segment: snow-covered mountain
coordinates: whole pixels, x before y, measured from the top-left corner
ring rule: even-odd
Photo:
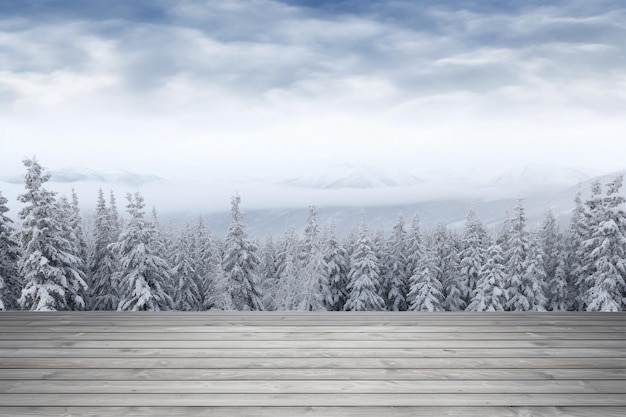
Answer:
[[[547,166],[533,164],[506,170],[490,180],[490,185],[522,185],[528,187],[552,187],[573,186],[585,182],[591,177],[580,170],[572,168]]]
[[[365,165],[338,164],[332,165],[321,171],[313,173],[303,177],[290,179],[281,183],[292,186],[317,189],[333,189],[354,188],[359,189],[410,186],[421,184],[422,180],[410,173],[398,171],[392,172],[387,172],[381,169],[371,166]]]
[[[49,171],[51,175],[50,182],[61,183],[94,182],[98,182],[112,184],[140,185],[153,182],[163,181],[163,179],[157,176],[145,174],[139,174],[123,170],[103,172],[99,172],[91,169],[79,167],[72,167]],[[2,178],[2,181],[14,184],[19,184],[23,183],[23,176]]]

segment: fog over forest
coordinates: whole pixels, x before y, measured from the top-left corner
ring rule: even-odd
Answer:
[[[239,194],[231,198],[231,223],[225,236],[212,233],[201,217],[179,228],[161,224],[155,207],[147,219],[144,198],[139,192],[126,194],[126,213],[121,215],[114,192],[107,199],[100,188],[93,217],[83,221],[76,192],[69,197],[45,189],[50,176],[35,159],[25,159],[24,192],[17,197],[24,205],[14,222],[8,215],[7,198],[0,196],[0,305],[1,309],[52,310],[238,310],[369,311],[555,311],[559,310],[622,311],[626,300],[626,215],[622,193],[623,175],[618,175],[604,185],[595,180],[585,202],[578,192],[568,228],[561,230],[552,212],[547,210],[540,226],[529,228],[522,198],[498,230],[488,230],[474,212],[469,210],[462,232],[441,223],[433,230],[421,231],[418,212],[409,221],[400,215],[390,233],[370,227],[363,215],[347,237],[337,237],[334,223],[319,225],[315,206],[310,206],[302,235],[289,227],[277,238],[251,239],[247,233]]]

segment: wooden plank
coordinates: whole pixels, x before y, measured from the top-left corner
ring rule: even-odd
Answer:
[[[326,369],[322,368],[312,369],[242,369],[232,368],[228,369],[218,368],[206,369],[202,368],[184,369],[151,368],[73,369],[59,368],[35,369],[6,369],[0,372],[0,380],[28,379],[33,380],[105,380],[120,381],[173,380],[184,381],[213,380],[309,380],[314,381],[327,380],[356,380],[360,379],[375,380],[411,381],[456,380],[600,380],[626,380],[626,369],[598,369],[594,368],[552,369],[508,369],[504,368],[486,369],[481,368],[455,369],[440,368],[432,369],[394,369],[390,368],[366,369]]]
[[[579,340],[592,341],[597,339],[606,340],[626,340],[626,332],[592,333],[582,331],[554,333],[547,330],[532,332],[437,332],[433,333],[402,331],[379,329],[372,331],[362,328],[342,327],[317,329],[308,333],[305,328],[300,327],[284,329],[278,327],[270,328],[264,327],[256,328],[224,330],[220,328],[208,328],[204,331],[186,332],[181,329],[174,332],[166,332],[155,329],[143,329],[137,332],[131,328],[84,328],[74,329],[60,328],[56,330],[45,329],[14,332],[0,332],[8,340],[30,340],[65,339],[69,338],[95,340],[231,340],[243,339],[248,340],[265,340],[285,338],[306,340],[315,339],[362,339],[371,334],[370,340],[395,338],[399,339],[403,338],[415,340],[526,340]]]
[[[276,406],[305,407],[316,406],[373,407],[459,406],[612,406],[626,407],[626,394],[333,394],[163,394],[100,394],[96,393],[84,394],[6,394],[0,393],[0,404],[7,406],[92,406],[207,406],[213,407],[224,406]]]
[[[398,322],[386,321],[366,323],[362,322],[331,321],[325,322],[320,321],[298,322],[273,322],[269,321],[244,323],[218,322],[198,323],[183,323],[143,322],[139,321],[123,323],[118,323],[114,320],[110,321],[73,321],[69,320],[54,322],[19,322],[1,323],[0,332],[21,331],[28,329],[34,329],[39,332],[41,328],[53,329],[63,327],[66,332],[74,327],[90,327],[104,332],[103,328],[114,328],[122,329],[126,328],[130,331],[202,332],[212,327],[227,331],[231,327],[254,327],[258,326],[284,328],[305,327],[305,331],[310,331],[307,327],[323,324],[326,329],[358,326],[359,327],[398,327],[405,331],[425,333],[466,332],[542,332],[549,331],[559,333],[563,332],[582,331],[593,333],[604,332],[626,332],[626,323],[620,321],[613,324],[591,324],[551,325],[547,323],[531,323],[526,325],[510,324],[483,324],[455,322],[444,325],[439,323],[420,324],[409,322]]]
[[[377,357],[400,358],[453,358],[457,357],[468,358],[517,358],[521,357],[528,358],[540,357],[545,358],[584,358],[626,358],[626,348],[559,348],[519,347],[496,348],[492,347],[478,348],[453,348],[449,347],[413,348],[398,349],[394,348],[317,348],[313,347],[309,348],[261,348],[257,347],[243,348],[187,348],[185,343],[178,343],[175,348],[157,347],[158,348],[134,347],[130,342],[127,347],[103,348],[0,348],[0,358],[69,358],[73,357],[92,358],[194,358],[202,357],[207,358],[373,358]],[[162,342],[152,343],[161,347]]]
[[[104,394],[228,394],[233,393],[256,394],[442,394],[450,393],[465,394],[596,394],[626,394],[626,381],[605,380],[533,381],[500,380],[496,381],[465,380],[437,381],[374,381],[366,380],[334,381],[295,381],[253,380],[223,381],[181,381],[175,380],[143,381],[139,384],[134,381],[85,380],[81,381],[47,381],[3,380],[0,384],[0,393],[9,394],[87,394],[91,393]]]
[[[96,349],[100,348],[113,349],[175,349],[179,348],[200,349],[332,349],[434,349],[447,349],[452,350],[456,346],[464,346],[461,348],[488,349],[484,342],[456,341],[438,341],[434,343],[426,340],[395,340],[389,337],[389,340],[268,340],[261,341],[229,340],[178,341],[172,340],[58,340],[36,340],[25,342],[21,340],[0,340],[0,350],[18,349],[27,346],[32,349]],[[584,349],[617,349],[617,353],[625,351],[615,347],[611,341],[605,343],[610,347],[602,347],[604,342],[596,341],[569,343],[561,343],[555,342],[551,345],[532,342],[524,343],[520,341],[509,342],[503,341],[490,345],[495,349],[517,348],[521,350],[528,349],[568,349],[561,346],[580,346]]]
[[[82,368],[86,369],[97,368],[178,368],[183,369],[206,368],[239,368],[246,369],[291,368],[295,369],[308,368],[329,368],[352,369],[375,368],[404,368],[423,369],[446,368],[523,368],[530,369],[553,368],[582,368],[621,369],[626,368],[626,358],[522,358],[518,357],[510,358],[464,358],[460,357],[450,358],[361,358],[207,358],[203,357],[193,358],[88,358],[73,357],[69,358],[0,358],[0,368]]]
[[[352,311],[331,312],[325,311],[314,312],[292,311],[227,311],[211,310],[198,312],[160,311],[140,311],[134,312],[112,311],[90,311],[86,312],[66,311],[44,312],[22,311],[0,311],[0,319],[21,319],[26,318],[38,320],[84,317],[87,315],[91,318],[109,318],[137,320],[144,319],[152,320],[156,319],[187,320],[207,320],[250,321],[259,320],[263,321],[268,319],[285,321],[290,320],[340,318],[344,319],[373,320],[381,320],[381,318],[391,318],[396,321],[407,320],[426,320],[430,321],[441,320],[517,320],[546,319],[609,320],[614,319],[623,320],[626,312],[591,312],[569,311],[539,312],[524,312],[520,311],[500,312],[430,312]]]
[[[166,417],[330,417],[379,417],[383,416],[406,417],[436,417],[440,416],[455,417],[618,417],[626,416],[626,407],[452,407],[448,406],[436,407],[234,407],[230,406],[226,407],[39,407],[35,406],[15,407],[0,406],[0,416],[5,417],[117,417],[124,416],[147,417],[161,416]]]

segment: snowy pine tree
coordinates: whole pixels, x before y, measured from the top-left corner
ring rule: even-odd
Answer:
[[[54,212],[57,218],[58,224],[62,227],[60,232],[62,237],[57,248],[69,255],[57,265],[62,268],[67,279],[66,303],[69,309],[74,310],[80,310],[85,308],[85,301],[87,298],[87,289],[85,269],[85,263],[86,249],[82,233],[81,220],[78,208],[77,199],[75,204],[71,204],[65,196],[62,196],[56,203]]]
[[[234,307],[238,310],[263,310],[260,285],[258,274],[259,262],[257,255],[257,247],[248,239],[242,221],[244,214],[239,210],[240,196],[234,196],[231,201],[232,207],[231,211],[232,221],[224,243],[224,249],[223,268],[228,280],[228,286]]]
[[[459,255],[460,261],[460,280],[464,282],[467,289],[466,302],[470,303],[477,286],[481,269],[486,262],[488,243],[489,238],[485,229],[473,210],[470,210],[467,216],[465,228],[462,241],[464,246]]]
[[[522,290],[522,281],[526,273],[528,253],[530,244],[528,234],[526,230],[526,217],[522,199],[520,199],[515,209],[515,217],[509,222],[510,228],[507,236],[506,245],[508,249],[505,255],[506,263],[507,275],[505,283],[505,291],[507,299],[506,309],[514,311],[528,304],[528,300],[522,299],[525,297]]]
[[[488,255],[478,274],[478,278],[475,289],[472,292],[471,301],[466,310],[469,311],[504,311],[506,306],[507,301],[505,288],[507,276],[505,262],[499,244],[495,243],[488,248]]]
[[[302,296],[301,304],[298,307],[299,310],[310,311],[316,311],[325,310],[327,302],[330,298],[330,288],[326,273],[325,261],[323,256],[317,221],[317,213],[314,206],[310,206],[306,226],[301,244],[299,259],[300,263],[299,267],[300,271],[299,276],[301,284],[300,292]]]
[[[443,311],[443,303],[444,297],[443,290],[443,286],[439,278],[440,274],[431,248],[429,248],[422,253],[422,258],[420,262],[420,266],[410,278],[409,282],[410,286],[408,297],[410,303],[409,308],[410,311],[422,311],[426,312]]]
[[[366,222],[361,218],[357,240],[351,257],[350,268],[348,278],[349,282],[347,287],[348,297],[343,310],[350,311],[379,311],[384,309],[384,300],[378,295],[379,269],[377,258],[372,248],[372,244]]]
[[[582,283],[578,278],[578,274],[582,273],[582,265],[583,243],[586,238],[587,234],[586,228],[584,224],[584,208],[581,197],[580,191],[578,191],[575,198],[575,205],[565,238],[565,251],[563,263],[565,277],[567,284],[567,297],[565,304],[567,309],[581,310],[582,306],[578,295],[585,291],[579,290]]]
[[[397,222],[394,226],[388,244],[388,249],[386,263],[386,269],[388,288],[386,295],[388,309],[392,311],[406,311],[408,308],[407,298],[408,294],[408,282],[411,275],[408,270],[407,251],[407,234],[404,228],[404,217],[399,214]]]
[[[546,290],[546,283],[547,275],[545,271],[545,266],[544,255],[540,245],[531,243],[526,263],[525,272],[522,278],[518,296],[510,300],[511,309],[515,311],[546,311],[547,298],[545,294]]]
[[[439,224],[433,236],[431,254],[435,268],[430,270],[437,273],[436,280],[442,284],[443,288],[443,299],[442,306],[444,310],[451,311],[464,311],[469,294],[468,282],[460,272],[460,264],[455,237],[445,224]]]
[[[300,284],[299,275],[298,248],[298,239],[292,226],[289,226],[286,231],[277,251],[277,265],[278,281],[275,290],[275,297],[274,302],[276,310],[297,310],[301,304],[301,295],[299,289]]]
[[[326,276],[329,283],[330,294],[330,298],[327,302],[327,310],[334,311],[343,311],[347,297],[347,291],[349,267],[349,261],[346,251],[335,237],[334,224],[332,221],[328,231],[324,247],[324,258],[326,269]]]
[[[583,244],[591,251],[588,258],[594,262],[590,269],[591,273],[585,279],[586,292],[582,295],[583,303],[587,311],[623,311],[626,297],[626,214],[622,208],[626,200],[619,192],[623,183],[623,176],[618,176],[608,184],[606,194],[598,211],[598,217],[595,223],[596,227],[591,230],[591,238]]]
[[[154,252],[153,237],[153,227],[144,220],[144,199],[138,192],[133,195],[129,193],[127,197],[128,202],[127,209],[130,218],[128,223],[120,235],[119,240],[109,246],[119,260],[120,267],[115,278],[119,285],[119,301],[117,309],[121,311],[151,311],[170,310],[173,306],[172,299],[165,289],[171,280],[170,273],[170,267],[167,262]]]
[[[83,300],[78,297],[75,290],[78,286],[84,288],[86,284],[72,267],[80,262],[73,254],[68,252],[69,243],[64,235],[65,226],[60,222],[53,192],[47,190],[42,186],[49,178],[50,174],[44,174],[41,166],[34,158],[22,161],[26,167],[25,184],[26,192],[17,198],[26,206],[20,211],[19,216],[22,221],[22,229],[19,237],[20,253],[18,269],[24,285],[18,303],[22,309],[44,311],[51,311],[68,309],[68,300],[72,306],[83,306]]]
[[[93,246],[92,253],[90,257],[91,285],[91,294],[90,296],[92,309],[97,310],[111,311],[116,310],[119,303],[119,294],[118,284],[115,280],[118,264],[116,257],[110,247],[111,244],[117,241],[118,235],[118,221],[112,213],[111,209],[107,207],[102,189],[100,189],[98,195],[94,220],[93,233]]]
[[[279,284],[279,278],[277,270],[277,253],[273,238],[269,234],[261,250],[261,258],[260,273],[262,284],[262,288],[261,292],[263,297],[263,303],[265,310],[270,311],[276,310],[275,297],[276,296],[275,291]]]
[[[579,260],[579,268],[574,272],[576,277],[575,287],[579,295],[577,304],[579,309],[586,309],[585,305],[584,294],[587,294],[590,289],[589,284],[591,282],[588,278],[596,272],[595,256],[596,250],[601,244],[601,237],[597,235],[600,225],[604,215],[603,210],[602,186],[599,181],[594,181],[591,186],[591,195],[583,206],[582,219],[580,227],[580,245],[577,249],[576,254]]]
[[[198,311],[202,310],[203,304],[203,295],[197,285],[197,280],[195,267],[191,251],[191,247],[193,232],[187,223],[187,227],[181,231],[174,248],[171,275],[175,284],[174,289],[174,305],[177,311]]]
[[[19,249],[15,231],[12,220],[5,215],[9,210],[6,205],[8,201],[0,191],[0,310],[10,310],[17,309],[18,305],[17,301],[20,295],[21,289],[20,281],[18,275],[18,267]]]
[[[543,255],[544,269],[546,275],[545,280],[545,294],[547,298],[545,306],[548,310],[567,310],[569,294],[567,281],[565,273],[565,265],[563,243],[563,237],[559,232],[556,220],[550,209],[546,214],[539,233],[539,245]]]

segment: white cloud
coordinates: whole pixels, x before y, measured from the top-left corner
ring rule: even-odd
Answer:
[[[558,160],[560,165],[619,166],[618,154],[626,152],[622,139],[626,131],[622,110],[626,107],[626,33],[623,10],[584,10],[576,7],[524,8],[522,12],[482,13],[403,3],[406,16],[418,16],[429,24],[412,24],[413,20],[390,14],[395,4],[383,5],[371,13],[325,13],[263,0],[227,2],[181,2],[167,10],[165,21],[127,22],[119,18],[101,21],[73,19],[39,22],[35,17],[0,21],[0,110],[3,118],[0,145],[3,156],[2,170],[14,170],[22,156],[36,154],[48,166],[89,165],[102,169],[124,168],[167,176],[240,171],[244,174],[303,170],[311,165],[345,161],[455,170],[493,162],[495,154],[501,164]]]

